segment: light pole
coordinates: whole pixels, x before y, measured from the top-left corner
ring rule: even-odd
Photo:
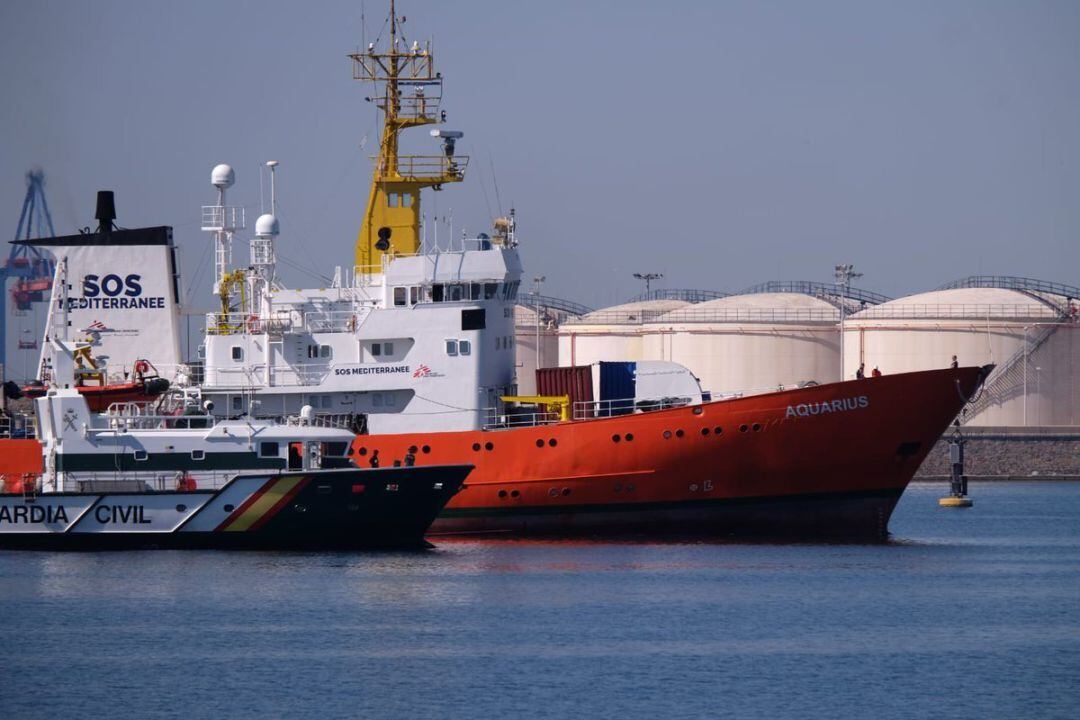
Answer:
[[[533,277],[535,302],[534,306],[535,320],[535,342],[536,360],[535,365],[537,370],[541,368],[540,341],[540,288],[542,284],[546,279],[545,275]]]
[[[1037,366],[1035,367],[1036,375],[1036,412],[1035,412],[1037,423],[1040,427],[1042,423],[1041,412],[1041,367]]]
[[[640,280],[644,280],[646,284],[646,300],[650,299],[651,285],[651,281],[658,279],[661,279],[665,276],[661,273],[633,273],[633,277]]]
[[[844,371],[844,351],[845,337],[844,326],[846,314],[846,301],[850,286],[851,280],[862,276],[862,273],[858,273],[854,271],[854,265],[850,264],[840,264],[835,266],[835,280],[841,291],[840,304],[840,349],[841,371],[841,381],[845,380]]]

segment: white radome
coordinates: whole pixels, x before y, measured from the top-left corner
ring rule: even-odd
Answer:
[[[272,214],[267,213],[262,215],[257,219],[255,231],[257,236],[265,237],[270,236],[277,236],[279,233],[279,220]]]
[[[230,188],[235,182],[235,173],[232,167],[227,164],[218,164],[213,169],[211,173],[211,182],[213,186],[222,189]]]

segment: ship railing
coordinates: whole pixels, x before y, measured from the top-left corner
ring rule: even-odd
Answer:
[[[281,312],[269,317],[251,313],[226,313],[212,312],[206,314],[206,334],[211,335],[256,334],[280,334],[291,331],[298,323],[303,322],[299,312]]]
[[[37,436],[37,427],[32,416],[16,413],[14,414],[4,414],[0,415],[0,438],[9,439],[35,439]]]
[[[302,426],[352,430],[358,420],[358,416],[350,413],[320,413],[308,418],[294,415],[278,418],[278,421],[287,426],[298,427]]]
[[[303,314],[303,328],[309,332],[354,332],[367,314],[368,310],[362,307],[355,310],[335,311],[310,311]]]
[[[574,401],[572,409],[572,418],[578,420],[625,415],[686,406],[695,402],[695,398],[682,396],[664,396],[651,398],[624,398],[583,401]]]
[[[144,492],[175,491],[189,478],[195,481],[195,489],[199,491],[220,489],[242,471],[236,470],[201,470],[141,471],[119,470],[114,472],[100,471],[89,473],[64,472],[62,491],[136,493]]]
[[[399,179],[410,180],[436,180],[443,179],[451,181],[462,180],[469,161],[469,156],[457,155],[450,156],[442,155],[423,156],[419,155],[404,155],[397,158],[396,173],[392,171],[386,160],[375,157],[371,159],[379,164],[379,180],[390,181]]]
[[[245,225],[245,207],[233,206],[202,206],[202,231],[212,231],[219,230],[232,231],[244,229]]]
[[[123,429],[128,430],[166,430],[196,428],[211,428],[217,420],[212,415],[200,413],[179,413],[161,414],[151,403],[139,402],[110,403],[104,414],[109,430]]]
[[[501,412],[496,408],[486,408],[483,429],[489,430],[538,426],[556,424],[560,419],[558,413],[542,411]]]

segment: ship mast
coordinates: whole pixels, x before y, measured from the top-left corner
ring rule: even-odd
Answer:
[[[445,122],[445,113],[439,110],[442,93],[442,74],[435,71],[430,41],[422,47],[415,41],[406,50],[398,50],[405,37],[399,38],[399,20],[396,15],[395,2],[391,0],[389,21],[390,37],[388,50],[379,50],[372,42],[364,52],[351,54],[354,79],[374,83],[378,92],[368,99],[375,102],[383,115],[379,155],[375,160],[371,189],[355,250],[356,274],[361,275],[381,274],[385,257],[414,254],[420,251],[420,191],[427,186],[439,190],[443,184],[462,181],[468,157],[454,154],[455,141],[463,136],[458,131],[432,130],[431,135],[443,141],[443,155],[399,155],[399,135],[404,129]]]

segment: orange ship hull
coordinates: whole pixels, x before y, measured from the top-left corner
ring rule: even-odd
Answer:
[[[363,465],[377,449],[382,465],[404,457],[413,446],[418,464],[470,463],[476,466],[465,487],[448,505],[430,533],[555,534],[633,534],[655,532],[719,536],[735,534],[884,537],[893,507],[928,453],[984,379],[986,371],[975,367],[911,373],[832,384],[659,411],[517,429],[356,437],[352,459]]]
[[[568,535],[663,533],[717,536],[729,535],[883,537],[894,506],[930,450],[985,378],[987,370],[975,367],[901,374],[708,403],[696,406],[519,429],[356,436],[351,450],[354,461],[363,467],[377,449],[382,466],[403,458],[414,446],[417,464],[475,464],[466,486],[448,505],[429,534]],[[34,441],[0,440],[0,472],[10,484],[41,472],[40,446]]]

